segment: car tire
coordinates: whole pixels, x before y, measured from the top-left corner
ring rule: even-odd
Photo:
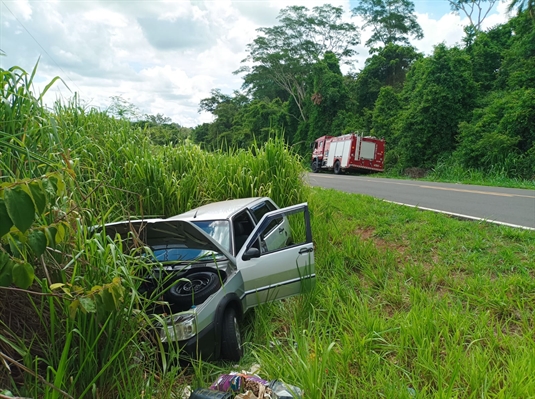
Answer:
[[[318,160],[316,159],[314,159],[311,164],[311,169],[313,173],[318,173],[319,171],[319,167]]]
[[[340,161],[337,160],[334,165],[333,170],[335,174],[340,174],[342,173],[341,164],[340,166]]]
[[[235,309],[230,307],[224,311],[221,335],[221,358],[225,360],[234,361],[239,361],[243,355],[243,351],[239,324]]]
[[[194,272],[189,274],[182,279],[178,280],[169,290],[167,296],[168,301],[176,305],[185,306],[189,307],[193,305],[197,305],[203,303],[209,296],[218,291],[221,286],[221,282],[218,274],[214,271],[204,271],[200,272]]]

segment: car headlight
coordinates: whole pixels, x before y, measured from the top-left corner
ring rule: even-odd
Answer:
[[[191,338],[196,335],[197,331],[196,326],[195,313],[188,313],[186,314],[180,314],[172,316],[168,321],[166,326],[165,324],[160,331],[160,336],[161,342],[182,341]]]

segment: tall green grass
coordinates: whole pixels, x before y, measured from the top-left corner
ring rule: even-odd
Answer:
[[[503,164],[498,165],[494,165],[486,169],[469,168],[463,165],[452,157],[451,159],[438,161],[435,167],[428,171],[422,171],[425,175],[421,180],[458,183],[515,188],[535,189],[535,176],[526,178],[510,177],[513,176],[522,176],[525,174],[519,173],[511,173],[510,169],[518,166],[507,164],[513,162],[512,158]],[[401,178],[410,178],[409,173],[401,169],[387,169],[385,173],[377,174],[370,176]]]
[[[51,112],[43,107],[42,95],[35,95],[32,85],[36,69],[29,74],[17,67],[0,71],[4,99],[0,111],[0,198],[4,189],[27,181],[40,180],[43,175],[53,172],[59,175],[66,188],[37,218],[32,228],[38,232],[62,224],[56,235],[57,246],[51,243],[43,256],[23,259],[35,268],[36,282],[26,291],[13,287],[0,287],[0,353],[4,355],[0,369],[0,385],[21,396],[50,398],[67,397],[117,398],[158,397],[179,388],[189,377],[176,381],[176,374],[184,375],[179,366],[167,363],[161,346],[153,345],[154,337],[146,311],[151,305],[151,300],[138,296],[139,278],[148,272],[139,259],[124,255],[119,244],[88,231],[88,227],[121,219],[176,214],[207,202],[250,196],[270,196],[282,206],[304,201],[306,193],[301,177],[303,170],[298,159],[280,138],[276,138],[247,150],[232,150],[208,153],[191,143],[165,147],[153,145],[143,131],[122,120],[117,120],[98,110],[83,107],[77,97],[65,104],[57,102]],[[0,239],[0,250],[16,261],[18,255],[5,237]]]
[[[511,172],[511,170],[519,166],[514,165],[514,158],[508,158],[502,165],[493,165],[487,170],[468,168],[453,160],[445,162],[439,162],[436,166],[426,178],[433,181],[441,181],[458,182],[468,184],[474,184],[506,187],[535,189],[535,176],[523,179],[511,177],[512,175],[521,176],[526,175],[522,173]]]

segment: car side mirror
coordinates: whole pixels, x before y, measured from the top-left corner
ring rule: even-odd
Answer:
[[[253,258],[259,258],[260,256],[260,252],[257,248],[253,247],[252,247],[245,251],[245,252],[242,257],[242,260],[247,261]]]

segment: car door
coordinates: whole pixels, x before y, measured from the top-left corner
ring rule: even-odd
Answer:
[[[308,206],[304,203],[301,204],[269,212],[264,215],[239,252],[236,258],[236,264],[242,275],[244,283],[244,295],[243,302],[246,309],[268,301],[280,299],[298,294],[311,288],[315,282],[314,251]],[[255,247],[255,243],[271,225],[274,220],[280,220],[281,217],[286,219],[291,232],[291,237],[284,245],[278,248],[261,252]]]

